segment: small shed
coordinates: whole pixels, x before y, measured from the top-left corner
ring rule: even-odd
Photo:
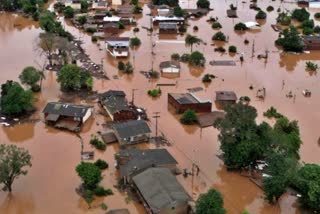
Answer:
[[[161,62],[159,66],[162,73],[172,73],[176,74],[180,73],[180,63],[177,61],[163,61],[165,62]]]
[[[236,93],[232,91],[216,91],[216,102],[219,104],[223,105],[223,106],[228,104],[232,104],[236,103],[237,99]]]
[[[172,106],[176,111],[178,113],[182,113],[186,111],[187,109],[191,109],[198,113],[204,113],[211,112],[212,105],[211,101],[207,100],[201,100],[192,93],[168,93],[168,104]]]

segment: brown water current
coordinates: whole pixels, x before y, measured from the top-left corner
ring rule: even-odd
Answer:
[[[301,161],[320,164],[320,148],[317,142],[320,135],[318,123],[320,122],[320,82],[318,74],[311,75],[305,71],[305,61],[316,61],[320,59],[320,51],[313,51],[309,54],[296,55],[284,54],[273,44],[278,35],[270,26],[275,23],[276,11],[270,12],[260,30],[237,34],[233,30],[234,24],[238,22],[254,21],[256,11],[249,10],[249,1],[245,3],[238,2],[238,19],[226,18],[226,11],[231,3],[236,4],[236,1],[227,0],[221,1],[210,1],[214,10],[204,17],[189,20],[188,33],[196,35],[203,39],[208,45],[197,45],[193,49],[204,53],[207,60],[205,69],[198,69],[182,64],[182,70],[179,78],[162,77],[155,81],[150,81],[138,72],[151,69],[151,40],[146,31],[141,27],[150,25],[150,11],[145,4],[143,14],[138,20],[140,31],[135,35],[142,40],[142,45],[136,51],[131,51],[129,59],[136,69],[133,75],[122,75],[117,70],[117,60],[105,53],[103,41],[99,43],[102,50],[96,45],[92,43],[89,35],[80,32],[65,21],[65,28],[83,41],[86,51],[96,63],[104,62],[104,69],[111,80],[95,80],[94,89],[101,92],[111,89],[124,90],[130,101],[132,89],[138,89],[135,93],[135,104],[146,108],[150,117],[155,111],[160,111],[159,127],[173,145],[167,148],[179,163],[180,168],[191,168],[192,159],[199,164],[201,171],[200,176],[194,179],[177,177],[194,199],[209,188],[214,187],[223,193],[227,213],[239,213],[246,208],[251,213],[271,214],[276,213],[300,213],[295,197],[285,194],[276,205],[270,205],[264,201],[262,191],[246,178],[236,173],[227,172],[216,155],[220,153],[217,137],[218,131],[210,127],[201,130],[198,126],[184,126],[179,123],[179,115],[174,114],[167,106],[167,92],[186,92],[186,88],[201,87],[205,89],[195,94],[201,98],[213,100],[215,90],[234,90],[239,97],[246,95],[251,98],[251,104],[258,109],[258,123],[265,119],[261,114],[272,105],[291,119],[298,120],[303,144],[300,150]],[[26,123],[10,127],[0,127],[0,143],[10,143],[27,148],[31,152],[33,165],[28,174],[15,181],[12,194],[0,191],[0,213],[105,213],[100,208],[88,209],[85,202],[76,194],[75,189],[80,184],[80,180],[76,174],[75,167],[80,161],[80,141],[75,135],[46,126],[42,121],[34,123]],[[18,75],[25,66],[41,64],[42,59],[35,50],[35,42],[41,30],[36,23],[12,14],[2,13],[0,17],[0,84],[9,79],[18,80]],[[102,185],[113,190],[115,195],[97,199],[94,205],[105,202],[109,208],[127,208],[133,213],[146,213],[140,204],[130,201],[126,194],[120,193],[112,186],[116,184],[116,170],[114,166],[114,154],[118,149],[118,145],[110,145],[105,152],[95,152],[95,159],[100,158],[105,159],[109,164],[109,169],[103,172],[104,176]],[[159,36],[156,29],[152,39],[155,44],[154,69],[159,70],[160,61],[169,60],[172,53],[190,53],[190,48],[180,43],[173,43],[177,40],[184,41],[184,36]],[[216,32],[206,20],[211,16],[218,17],[224,33],[229,36],[229,42],[223,45],[226,49],[231,45],[237,45],[239,53],[244,52],[245,62],[241,65],[238,55],[233,56],[214,52],[211,40],[212,35]],[[46,71],[42,92],[36,95],[38,111],[33,115],[33,119],[42,119],[40,113],[46,102],[58,100],[61,96],[55,73]],[[104,128],[100,125],[109,119],[102,116],[96,103],[87,103],[96,107],[94,117],[86,125],[80,135],[84,138],[84,150],[93,150],[88,143],[91,135]],[[155,88],[157,83],[174,82],[178,84],[173,87],[162,87],[162,97],[152,100],[147,94],[147,90]],[[293,9],[296,4],[269,1],[261,0],[259,6],[264,10],[270,3],[274,8]],[[237,66],[222,67],[212,66],[207,62],[216,59],[230,59],[236,61]],[[256,89],[266,87],[267,95],[263,102],[255,98]],[[202,76],[207,73],[213,74],[218,77],[206,86],[201,81]],[[257,59],[257,54],[263,54],[265,50],[269,50],[269,57],[267,62]],[[180,2],[184,8],[195,8],[195,0]],[[311,90],[312,98],[304,98],[301,92],[305,89]],[[132,28],[128,28],[120,35],[125,36],[133,36]],[[290,91],[297,95],[295,101],[285,96]],[[251,58],[253,39],[255,44],[255,57]],[[155,121],[151,118],[150,125],[154,131]],[[144,148],[154,148],[154,145],[140,145]],[[199,26],[199,31],[193,32],[194,25]],[[244,39],[249,39],[249,45],[244,44]],[[119,79],[113,79],[112,75],[119,75]],[[254,90],[249,89],[250,85],[254,86]],[[316,10],[311,10],[312,17]],[[75,102],[85,103],[77,99]],[[286,82],[283,88],[282,81]]]

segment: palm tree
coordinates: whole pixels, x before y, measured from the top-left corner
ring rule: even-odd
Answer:
[[[194,44],[198,44],[198,45],[203,42],[201,39],[196,36],[191,36],[193,35],[188,34],[185,39],[185,43],[189,46],[191,47],[191,54],[193,51],[193,46]]]

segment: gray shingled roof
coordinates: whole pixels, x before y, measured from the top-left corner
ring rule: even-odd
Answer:
[[[157,213],[160,209],[167,208],[175,207],[176,204],[180,202],[186,202],[190,201],[190,197],[181,185],[172,174],[169,169],[163,168],[150,168],[132,178],[134,182],[141,194],[144,199],[153,212]]]
[[[78,105],[69,103],[55,102],[50,102],[49,101],[43,110],[43,113],[54,114],[62,116],[73,117],[84,117],[87,112],[91,107],[90,106]]]
[[[180,63],[175,61],[165,61],[161,62],[159,66],[161,69],[173,67],[174,68],[179,68],[180,70]]]
[[[101,94],[99,98],[102,105],[107,108],[110,113],[113,114],[120,111],[125,110],[130,110],[130,108],[126,99],[125,98],[125,93],[122,91],[112,90],[110,90],[106,92],[102,94]]]
[[[133,120],[131,121],[126,122],[122,123],[114,124],[113,127],[115,131],[121,139],[127,138],[138,135],[143,134],[151,133],[151,131],[147,123],[143,120]]]
[[[148,149],[144,150],[136,149],[125,149],[117,153],[117,158],[118,156],[121,160],[121,157],[129,158],[129,160],[126,164],[120,165],[120,172],[122,177],[130,175],[140,170],[145,169],[152,166],[159,166],[164,165],[177,164],[177,162],[171,154],[165,149]]]

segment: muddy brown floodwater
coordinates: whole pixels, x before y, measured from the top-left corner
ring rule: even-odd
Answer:
[[[284,195],[276,205],[270,205],[263,200],[263,192],[246,178],[236,173],[227,172],[216,155],[220,153],[217,138],[218,131],[213,128],[200,129],[196,126],[184,126],[179,123],[179,117],[167,108],[167,92],[186,92],[187,88],[203,86],[203,91],[195,93],[201,98],[213,100],[215,90],[234,90],[239,97],[245,95],[251,97],[251,104],[257,108],[259,114],[258,121],[266,120],[261,114],[272,105],[291,119],[298,120],[303,144],[300,150],[301,160],[312,163],[320,163],[320,149],[317,142],[320,135],[318,123],[320,122],[319,75],[311,75],[305,71],[305,61],[320,59],[320,51],[313,51],[309,54],[297,55],[284,54],[273,45],[278,34],[269,26],[275,22],[277,11],[268,13],[267,21],[262,24],[261,30],[235,34],[232,28],[236,22],[254,21],[256,12],[248,9],[249,1],[245,3],[238,2],[238,19],[226,18],[226,10],[231,3],[236,4],[236,1],[210,1],[214,9],[205,17],[189,20],[188,33],[195,34],[204,40],[207,44],[194,47],[194,49],[204,53],[207,60],[205,69],[196,69],[183,64],[180,77],[175,79],[162,77],[156,81],[148,81],[139,71],[151,69],[151,39],[142,27],[150,25],[150,11],[145,4],[143,14],[138,20],[140,31],[136,34],[142,41],[142,45],[135,52],[131,51],[130,60],[134,65],[136,72],[132,75],[120,75],[116,68],[118,61],[107,54],[104,49],[100,50],[97,44],[92,44],[89,36],[80,32],[64,21],[65,28],[83,40],[86,51],[96,63],[104,62],[104,69],[111,80],[95,80],[94,89],[100,92],[110,89],[124,90],[131,100],[131,89],[138,89],[135,93],[135,103],[147,109],[149,116],[156,111],[162,112],[159,121],[160,131],[165,134],[173,145],[167,149],[178,160],[180,168],[191,168],[192,159],[200,166],[201,174],[193,180],[178,175],[178,180],[182,183],[195,200],[200,193],[213,186],[223,193],[227,213],[239,213],[246,208],[251,213],[271,214],[276,213],[301,213],[296,202],[296,198],[290,195]],[[0,191],[0,213],[105,213],[99,208],[88,210],[86,204],[75,192],[75,188],[81,183],[75,172],[75,167],[80,161],[80,143],[76,135],[48,127],[41,121],[34,123],[26,123],[10,127],[0,127],[0,135],[1,143],[10,143],[27,148],[32,155],[33,165],[28,174],[15,181],[12,194]],[[0,84],[9,79],[18,80],[18,75],[25,66],[41,64],[42,59],[34,49],[34,42],[41,31],[36,23],[13,14],[1,13],[0,18]],[[108,161],[110,168],[104,172],[103,186],[114,189],[115,195],[96,200],[95,206],[104,201],[110,209],[127,207],[132,213],[146,213],[141,205],[130,200],[125,193],[120,193],[112,186],[117,184],[113,155],[118,149],[117,145],[110,145],[105,152],[96,152],[96,158],[102,158]],[[160,36],[155,33],[152,38],[155,44],[154,68],[159,70],[159,62],[170,59],[172,53],[190,53],[190,48],[180,43],[174,43],[175,40],[184,40],[184,36]],[[229,43],[223,44],[226,48],[230,45],[237,45],[238,51],[244,53],[245,62],[241,65],[239,61],[239,55],[220,54],[213,51],[211,37],[216,32],[206,20],[211,16],[219,17],[219,21],[223,26],[222,31],[229,36]],[[42,92],[36,95],[38,111],[33,115],[33,119],[41,119],[40,113],[46,102],[57,100],[61,97],[55,74],[47,70]],[[85,143],[85,150],[93,150],[88,143],[91,134],[103,129],[101,125],[108,119],[100,115],[97,103],[87,103],[95,106],[96,112],[94,116],[86,125],[81,133]],[[173,87],[162,87],[162,96],[156,100],[147,96],[147,90],[155,88],[157,82],[168,82],[177,81],[177,85]],[[295,4],[263,0],[258,3],[263,10],[270,4],[275,8],[290,9],[295,8]],[[237,61],[237,66],[223,67],[212,67],[208,62],[214,59],[232,59]],[[253,40],[255,44],[255,55],[269,51],[269,58],[267,62],[251,56]],[[211,73],[218,77],[208,86],[202,85],[201,78],[206,73]],[[266,87],[267,95],[264,101],[256,100],[255,95],[256,89]],[[195,0],[179,2],[185,8],[195,8]],[[301,92],[304,88],[312,91],[312,98],[304,98]],[[132,28],[128,28],[120,35],[125,36],[133,36]],[[297,95],[295,101],[284,96],[290,91]],[[154,148],[154,145],[140,145],[144,148]],[[193,32],[194,25],[199,26],[199,31]],[[249,39],[250,45],[244,45],[244,39]],[[152,118],[150,124],[153,130],[155,122]],[[119,79],[113,79],[112,75],[119,75]],[[250,85],[254,86],[255,90],[249,90]],[[104,47],[103,42],[99,42],[100,47]],[[312,15],[317,11],[311,10]],[[281,88],[284,80],[285,86]]]

